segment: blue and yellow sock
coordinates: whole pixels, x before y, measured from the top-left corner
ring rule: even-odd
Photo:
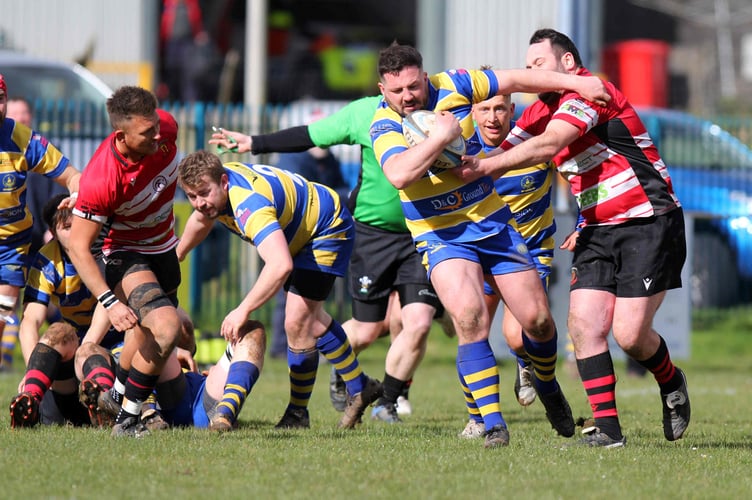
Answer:
[[[13,313],[8,316],[9,321],[6,320],[4,329],[2,333],[2,338],[0,344],[0,350],[2,353],[2,359],[0,359],[0,363],[5,369],[9,369],[12,367],[14,358],[14,352],[18,343],[19,327],[19,321],[16,313]]]
[[[483,423],[483,419],[480,413],[480,411],[460,371],[459,362],[457,362],[456,366],[459,379],[468,411],[469,417],[471,419],[477,423]]]
[[[364,388],[366,381],[366,377],[361,368],[348,340],[345,332],[339,323],[333,320],[325,334],[318,339],[316,344],[318,349],[335,368],[335,369],[345,382],[347,391],[350,396],[360,393]]]
[[[499,391],[499,373],[497,364],[488,340],[484,340],[468,344],[460,345],[458,349],[457,363],[460,375],[469,389],[483,419],[487,431],[498,425],[507,426],[501,413]]]
[[[218,404],[217,408],[218,412],[230,418],[231,421],[235,421],[245,401],[253,386],[258,379],[260,371],[254,364],[249,361],[235,361],[230,366],[225,384],[223,398]]]
[[[558,336],[555,331],[553,338],[547,341],[539,342],[531,339],[526,335],[523,334],[523,344],[529,356],[534,368],[534,384],[537,391],[542,394],[550,394],[556,391],[559,386],[556,378],[555,371],[557,360],[557,340]]]
[[[315,383],[319,361],[319,355],[317,349],[311,349],[303,351],[294,351],[288,347],[287,356],[290,384],[290,397],[288,408],[293,409],[306,409],[308,405]]]

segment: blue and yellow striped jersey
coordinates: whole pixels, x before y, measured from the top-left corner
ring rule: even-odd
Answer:
[[[508,214],[503,203],[496,193],[492,177],[486,177],[467,183],[458,179],[451,171],[430,168],[425,176],[399,192],[408,227],[416,242],[428,239],[452,242],[472,242],[498,234],[508,219]],[[472,137],[475,132],[471,111],[473,103],[486,100],[498,92],[498,83],[492,70],[463,70],[459,69],[446,71],[429,77],[429,94],[425,109],[452,112],[459,120],[466,140]],[[382,167],[389,158],[406,150],[408,146],[402,134],[402,118],[383,101],[376,112],[370,130],[376,157]],[[470,147],[467,151],[467,155],[484,154],[482,150]]]
[[[555,169],[552,165],[546,163],[509,171],[495,181],[495,187],[497,192],[512,211],[518,230],[524,238],[529,250],[533,252],[538,249],[553,251],[555,243],[554,236],[556,228],[552,203],[552,191]],[[476,129],[474,136],[468,142],[468,148],[481,149],[485,153],[489,153],[498,147],[484,143],[480,132]]]
[[[34,172],[52,178],[59,177],[69,164],[69,160],[56,148],[37,132],[7,117],[0,126],[0,240],[8,245],[31,240],[32,216],[26,205],[26,183],[28,172]]]
[[[226,212],[217,219],[233,232],[257,246],[273,231],[279,229],[283,231],[293,257],[314,238],[324,233],[330,228],[341,224],[342,207],[338,195],[331,189],[326,186],[308,181],[299,175],[270,166],[258,164],[245,164],[232,162],[224,165],[229,181],[228,191],[229,205]]]
[[[34,259],[30,268],[27,282],[24,291],[24,303],[35,302],[47,305],[51,303],[58,307],[64,320],[76,327],[80,335],[85,332],[91,322],[92,315],[97,303],[96,299],[84,284],[73,265],[57,240],[52,240],[42,247]]]

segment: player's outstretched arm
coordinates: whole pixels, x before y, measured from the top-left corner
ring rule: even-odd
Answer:
[[[189,252],[204,240],[208,235],[213,227],[214,221],[205,216],[199,212],[194,210],[187,221],[184,231],[177,246],[176,251],[178,259],[182,262]]]

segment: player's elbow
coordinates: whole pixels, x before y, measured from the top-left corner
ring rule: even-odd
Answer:
[[[389,163],[384,166],[383,170],[384,174],[387,179],[395,188],[399,190],[403,189],[409,185],[413,181],[406,173],[405,169],[395,168],[394,164],[389,164]]]

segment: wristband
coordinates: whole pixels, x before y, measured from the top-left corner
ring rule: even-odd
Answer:
[[[98,302],[99,302],[107,309],[109,309],[117,303],[120,302],[119,301],[112,291],[108,289],[97,297]]]

